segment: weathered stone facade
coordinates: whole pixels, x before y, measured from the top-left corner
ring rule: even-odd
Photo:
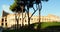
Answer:
[[[17,22],[15,16],[17,16],[18,22],[22,27],[22,14],[15,14],[17,15],[13,14],[8,14],[10,15],[5,16],[0,19],[0,26],[7,27],[9,28],[10,27],[16,24],[17,24]],[[41,22],[60,22],[60,17],[53,15],[49,14],[48,16],[41,16],[40,19]],[[37,16],[32,16],[30,20],[30,24],[39,22],[39,17]],[[24,17],[23,22],[24,25],[28,25],[28,18],[27,14],[23,13],[23,19]],[[31,17],[31,14],[30,15]]]

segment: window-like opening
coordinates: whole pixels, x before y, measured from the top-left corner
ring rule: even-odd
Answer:
[[[4,20],[5,19],[2,19],[2,23]]]
[[[27,22],[26,19],[25,22]]]
[[[0,24],[3,26],[3,23]]]
[[[4,24],[7,26],[7,23]]]
[[[33,20],[33,18],[30,19]]]
[[[21,21],[21,18],[20,19]]]

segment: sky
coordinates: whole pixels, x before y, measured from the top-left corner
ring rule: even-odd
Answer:
[[[41,15],[43,16],[47,16],[45,15],[51,14],[55,15],[60,16],[60,0],[50,0],[47,2],[42,2],[42,6]],[[2,12],[3,10],[9,13],[14,13],[9,9],[10,5],[12,5],[14,1],[15,0],[0,0],[0,18],[2,16]],[[33,15],[38,15],[38,10],[37,12]],[[34,9],[30,9],[31,14],[33,10]]]

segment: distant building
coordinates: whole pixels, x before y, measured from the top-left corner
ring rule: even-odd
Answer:
[[[18,21],[21,26],[22,26],[22,14],[21,13],[19,14],[14,15],[16,14],[8,14],[7,12],[7,14],[3,16],[0,20],[0,26],[7,27],[9,28],[10,27],[16,24],[17,24],[16,18],[15,17],[17,16]],[[41,16],[40,19],[41,22],[60,22],[60,17],[53,15],[49,14],[48,16]],[[39,21],[39,17],[37,16],[32,16],[30,20],[30,24],[34,23],[38,23]],[[23,13],[23,21],[24,25],[28,25],[28,17],[26,13]],[[32,15],[30,14],[29,14],[30,16]],[[5,11],[4,14],[6,13]]]

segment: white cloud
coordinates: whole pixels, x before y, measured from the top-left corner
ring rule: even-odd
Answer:
[[[14,13],[8,8],[11,6],[7,5],[2,5],[2,9],[7,12],[10,13]]]

